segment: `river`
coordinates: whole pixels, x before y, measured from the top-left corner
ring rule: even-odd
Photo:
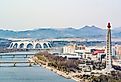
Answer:
[[[41,67],[38,65],[32,65],[32,67],[28,67],[30,66],[26,64],[17,64],[16,67],[13,67],[13,64],[0,64],[0,82],[75,82],[74,80],[68,79],[65,78],[60,76],[53,72]],[[15,58],[9,57],[4,57],[0,58],[0,61],[27,61],[28,59],[29,58],[24,58],[21,56],[20,58],[20,56]]]

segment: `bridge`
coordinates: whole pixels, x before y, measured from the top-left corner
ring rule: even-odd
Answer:
[[[24,54],[18,53],[3,53],[1,54],[0,52],[0,58],[7,57],[8,59],[8,57],[12,58],[16,58],[22,56],[20,57],[26,58],[30,58],[28,57],[35,55],[32,53],[25,54],[23,53]]]
[[[0,58],[4,57],[8,57],[15,58],[19,56],[22,56],[24,58],[28,58],[28,56],[32,56],[34,54],[7,54],[3,55],[5,54],[0,54]]]
[[[32,65],[33,64],[35,64],[35,62],[25,61],[0,61],[0,64],[13,64],[14,67],[16,67],[16,64],[27,64],[28,62],[30,68]]]
[[[35,64],[37,63],[33,61],[28,59],[29,58],[35,54],[36,53],[38,52],[12,52],[10,53],[0,53],[0,61],[1,59],[0,63],[0,67],[6,66],[7,64],[7,67],[12,64],[12,67],[17,67],[17,65],[21,65],[22,67],[27,64],[27,66],[31,67],[33,63],[34,64]],[[11,59],[10,58],[17,58],[15,60]],[[22,58],[28,58],[26,59],[19,60]],[[9,61],[8,58],[10,59]],[[19,59],[18,60],[18,58],[19,58]],[[6,58],[7,58],[7,59],[6,59]]]
[[[34,40],[16,40],[18,41],[13,41],[7,49],[2,49],[4,50],[0,49],[0,58],[4,58],[3,59],[1,59],[5,61],[0,61],[0,65],[3,64],[1,65],[5,64],[10,65],[8,64],[13,64],[14,67],[19,64],[25,65],[23,64],[29,64],[30,67],[32,64],[35,64],[35,62],[26,61],[22,61],[23,59],[20,61],[15,61],[11,60],[13,61],[8,61],[5,59],[6,57],[9,58],[17,58],[18,56],[22,56],[24,58],[28,58],[29,55],[29,57],[34,55],[34,54],[38,52],[47,50],[51,50],[51,44],[50,43],[46,41]]]
[[[22,51],[24,52],[16,52],[4,53],[0,53],[0,58],[5,57],[10,57],[14,58],[20,56],[24,57],[25,58],[30,57],[28,56],[33,56],[35,54],[39,52],[40,51],[32,51],[28,52]]]

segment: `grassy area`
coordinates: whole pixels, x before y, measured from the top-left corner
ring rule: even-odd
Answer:
[[[49,63],[48,64],[48,66],[52,67],[64,72],[68,72],[77,70],[78,68],[79,61],[77,60],[68,60],[65,58],[57,56],[55,56],[46,52],[42,52],[35,55],[39,60]]]
[[[36,54],[36,57],[40,60],[45,61],[43,62],[47,62],[46,56],[45,58],[44,55],[38,54]]]

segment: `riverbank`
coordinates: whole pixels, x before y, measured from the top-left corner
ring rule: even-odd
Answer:
[[[109,82],[121,82],[121,72],[117,71],[111,71],[111,73],[103,74],[103,70],[93,70],[93,69],[90,71],[84,71],[84,68],[83,70],[78,67],[78,66],[80,62],[77,60],[68,60],[65,58],[57,56],[55,56],[46,52],[42,53],[39,53],[34,56],[29,60],[32,62],[36,62],[34,63],[38,64],[44,68],[45,68],[58,74],[59,75],[68,79],[71,79],[77,82],[104,82],[102,81]],[[105,78],[106,76],[106,80]]]
[[[29,60],[32,62],[36,62],[36,64],[38,64],[44,68],[45,68],[58,74],[58,75],[63,77],[67,79],[71,79],[77,82],[83,82],[83,79],[79,79],[81,78],[77,77],[81,75],[79,73],[75,73],[71,72],[72,73],[66,73],[62,71],[60,71],[52,67],[48,66],[48,62],[44,62],[40,60],[35,56],[34,56]]]

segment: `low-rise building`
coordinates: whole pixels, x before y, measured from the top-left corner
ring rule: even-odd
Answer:
[[[74,44],[75,45],[70,45],[63,47],[63,54],[70,54],[67,56],[74,54],[75,54],[75,56],[83,59],[87,59],[96,60],[100,59],[102,54],[105,54],[105,47],[96,47],[98,46],[88,47],[80,45],[78,46]],[[72,55],[71,57],[73,57]]]
[[[74,54],[75,53],[76,45],[66,45],[68,46],[64,46],[62,52],[63,50],[63,54]]]
[[[115,48],[116,50],[115,51],[116,55],[121,56],[121,45],[116,45]]]

